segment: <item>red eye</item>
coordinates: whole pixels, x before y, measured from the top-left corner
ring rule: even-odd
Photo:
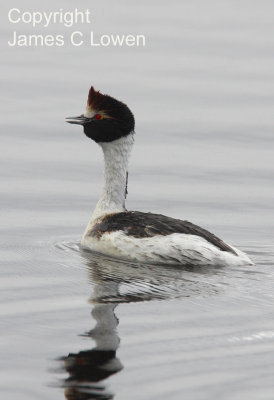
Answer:
[[[97,114],[93,117],[97,120],[102,120],[103,118],[104,117],[100,114]]]

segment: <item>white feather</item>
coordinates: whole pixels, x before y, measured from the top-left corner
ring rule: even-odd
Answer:
[[[82,238],[82,247],[117,258],[132,261],[148,263],[182,264],[189,265],[208,265],[213,266],[236,265],[252,265],[251,261],[244,253],[237,249],[233,248],[238,255],[225,251],[219,249],[200,236],[176,233],[164,236],[159,235],[147,238],[137,238],[127,235],[122,230],[109,233],[104,233],[100,239],[86,235]]]
[[[113,213],[125,211],[125,195],[127,176],[127,171],[130,153],[134,142],[133,132],[132,134],[114,141],[113,142],[99,143],[103,151],[105,164],[104,177],[105,182],[104,184],[103,193],[95,208],[90,222],[87,227],[84,235],[90,230],[96,220],[103,215]]]

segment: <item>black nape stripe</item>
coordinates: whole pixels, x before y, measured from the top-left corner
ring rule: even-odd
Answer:
[[[161,235],[163,236],[178,233],[194,235],[200,236],[221,250],[229,252],[237,255],[237,253],[228,245],[212,233],[190,222],[172,218],[159,214],[147,213],[135,211],[128,211],[130,212],[125,212],[107,215],[89,231],[88,235],[93,237],[100,238],[105,233],[110,233],[116,231],[121,231],[130,236],[137,238],[141,238],[152,237],[157,235]]]

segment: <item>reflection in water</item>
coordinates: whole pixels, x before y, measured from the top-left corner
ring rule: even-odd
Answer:
[[[65,397],[70,400],[113,399],[114,395],[108,389],[104,381],[110,376],[120,371],[123,367],[116,354],[119,344],[119,338],[117,332],[118,320],[114,312],[115,308],[120,303],[177,297],[187,297],[195,295],[208,295],[217,293],[217,289],[210,281],[210,276],[219,272],[217,268],[207,268],[206,275],[200,267],[192,267],[152,266],[121,262],[88,252],[79,251],[88,269],[88,277],[93,289],[92,294],[89,300],[93,306],[91,314],[96,322],[95,327],[84,335],[95,341],[96,345],[93,349],[72,353],[62,358],[63,368],[69,375],[62,385],[65,389]]]
[[[114,395],[108,389],[103,381],[110,376],[120,371],[123,367],[120,361],[116,356],[116,351],[119,345],[119,338],[116,329],[119,321],[115,315],[114,311],[118,303],[101,304],[101,297],[110,296],[117,296],[118,284],[109,280],[100,280],[96,278],[94,282],[94,289],[90,301],[93,305],[91,314],[96,323],[95,328],[84,334],[84,336],[89,337],[95,341],[96,345],[93,349],[82,351],[75,354],[71,353],[66,357],[61,358],[64,363],[64,369],[69,373],[69,377],[62,383],[65,388],[65,397],[70,400],[113,399]],[[89,269],[90,280],[92,278],[92,270]]]
[[[68,252],[71,256],[75,254],[77,258],[77,266],[79,263],[79,254],[86,265],[89,272],[89,279],[91,284],[94,288],[91,301],[94,303],[126,303],[130,302],[198,296],[206,297],[212,295],[214,295],[222,290],[222,285],[220,285],[220,280],[216,280],[216,275],[225,276],[226,269],[218,267],[184,266],[136,264],[111,258],[97,253],[81,250],[79,244],[71,241],[56,244],[57,249]],[[246,269],[239,267],[243,271]]]
[[[92,299],[93,302],[108,303],[124,303],[183,297],[201,296],[203,297],[215,294],[221,290],[220,285],[216,285],[213,276],[222,272],[220,267],[207,267],[206,272],[203,267],[183,266],[175,266],[136,264],[113,259],[97,254],[85,251],[81,251],[81,255],[87,265],[89,272],[89,278],[91,285],[96,285]],[[98,298],[95,297],[98,293]]]
[[[97,322],[96,327],[85,335],[95,339],[96,345],[93,349],[84,351],[74,354],[70,353],[67,357],[63,357],[64,365],[65,370],[69,373],[69,377],[64,381],[65,393],[65,397],[70,400],[95,399],[113,399],[113,394],[107,390],[106,386],[100,383],[111,375],[116,373],[123,368],[120,360],[116,357],[116,353],[119,343],[119,339],[116,330],[116,326],[118,325],[118,321],[114,313],[115,304],[96,304],[92,311],[92,316]]]

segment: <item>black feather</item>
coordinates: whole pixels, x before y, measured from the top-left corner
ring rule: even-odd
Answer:
[[[121,231],[130,236],[137,238],[141,238],[152,237],[158,235],[166,236],[175,233],[187,234],[200,236],[221,250],[229,252],[237,255],[235,251],[227,244],[213,234],[206,230],[190,222],[172,218],[159,214],[147,213],[135,211],[129,211],[107,215],[89,231],[88,235],[99,238],[105,233],[108,233],[116,231]]]

